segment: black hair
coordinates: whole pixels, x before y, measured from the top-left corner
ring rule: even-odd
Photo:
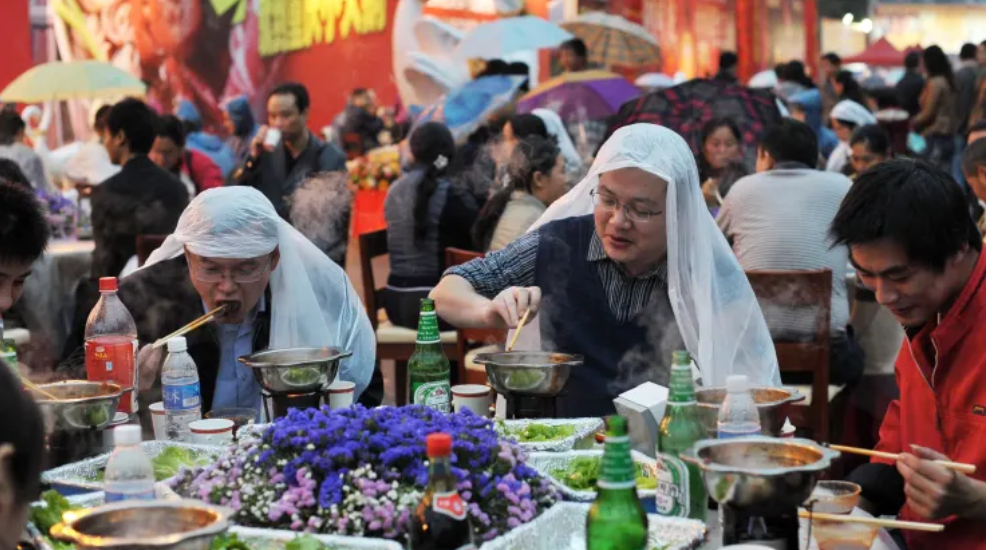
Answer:
[[[787,81],[795,82],[808,89],[816,88],[816,84],[812,80],[806,73],[804,64],[798,60],[792,60],[784,65],[781,75],[782,80]]]
[[[842,64],[842,60],[840,56],[834,52],[829,52],[824,54],[821,58],[838,67]]]
[[[410,147],[415,161],[423,170],[423,175],[418,186],[418,193],[413,212],[417,238],[421,239],[425,238],[429,229],[428,211],[430,200],[438,188],[438,180],[447,172],[447,166],[437,167],[438,157],[444,157],[450,164],[456,155],[456,145],[450,130],[444,124],[437,122],[428,122],[417,127],[410,139]]]
[[[107,120],[111,110],[112,106],[105,104],[98,109],[94,116],[93,129],[99,133],[103,132],[107,126]]]
[[[982,119],[969,127],[965,135],[966,139],[972,134],[978,132],[982,132],[986,130],[986,120]]]
[[[0,262],[31,263],[38,259],[45,251],[49,238],[49,225],[42,210],[42,206],[31,191],[14,182],[0,181]]]
[[[986,144],[986,138],[982,137],[967,146],[961,158],[963,172],[967,174],[974,174],[979,166],[985,166],[987,153]]]
[[[778,63],[774,66],[774,70],[776,77],[780,80],[784,80],[784,73],[786,69],[786,63]]]
[[[528,77],[519,89],[522,92],[527,93],[530,89],[530,67],[525,62],[513,62],[508,65],[506,74],[513,76],[521,76]]]
[[[158,121],[156,113],[144,102],[135,98],[127,98],[114,105],[108,115],[107,127],[111,135],[116,135],[119,131],[123,132],[131,153],[145,155],[149,153],[156,138],[156,126]]]
[[[16,365],[7,366],[0,359],[0,417],[10,419],[0,425],[0,444],[9,444],[13,449],[13,454],[9,462],[9,474],[13,484],[15,503],[19,505],[26,504],[37,499],[40,491],[40,477],[46,461],[45,442],[45,428],[41,412],[34,400],[23,388],[14,371]]]
[[[900,106],[899,97],[893,88],[881,87],[869,91],[868,94],[875,100],[879,110],[894,108],[899,108]]]
[[[742,161],[733,160],[728,162],[724,168],[720,170],[716,179],[716,183],[719,195],[724,199],[728,194],[734,184],[742,178],[747,176],[751,173]]]
[[[524,139],[530,136],[548,137],[547,129],[542,119],[535,115],[531,114],[517,114],[508,121],[511,125],[515,136],[519,139]]]
[[[479,78],[490,76],[505,75],[510,71],[510,66],[507,62],[500,59],[492,59],[487,61],[486,65],[483,71],[476,76]]]
[[[535,173],[550,174],[555,166],[560,154],[558,146],[553,139],[536,135],[532,135],[520,140],[515,147],[510,160],[507,173],[509,179],[503,187],[488,200],[472,229],[473,241],[479,249],[484,251],[488,249],[497,225],[512,196],[514,191],[522,191],[531,194]]]
[[[950,60],[939,46],[934,45],[928,48],[923,51],[923,57],[924,67],[929,78],[937,76],[940,76],[945,78],[953,90],[955,89],[954,77]]]
[[[725,51],[720,54],[719,59],[719,70],[729,70],[735,68],[738,63],[738,58],[737,54],[731,51]]]
[[[171,139],[179,147],[183,148],[185,145],[185,139],[186,133],[184,124],[177,116],[170,114],[164,114],[159,117],[156,130],[157,137],[162,137]]]
[[[876,124],[871,124],[856,128],[853,132],[849,144],[852,146],[859,143],[864,145],[867,149],[873,153],[887,157],[891,155],[890,138],[886,130]]]
[[[33,188],[30,182],[16,162],[10,159],[4,158],[0,158],[0,183],[7,182],[21,186],[33,192]]]
[[[579,38],[574,38],[564,42],[560,45],[560,49],[568,50],[586,61],[588,57],[588,49],[584,41]]]
[[[855,80],[854,75],[850,71],[842,70],[837,73],[834,80],[839,84],[843,86],[843,91],[840,95],[839,100],[849,100],[854,101],[867,108],[867,98],[860,84]]]
[[[819,157],[818,140],[814,131],[806,124],[792,118],[783,118],[776,124],[767,129],[758,144],[758,150],[767,152],[776,163],[790,161],[798,162],[815,169]]]
[[[349,96],[353,99],[368,95],[368,89],[364,88],[354,88]]]
[[[16,140],[19,134],[25,130],[26,124],[17,111],[4,109],[0,114],[0,145],[10,145]]]
[[[904,62],[904,67],[907,69],[915,69],[919,68],[921,57],[920,52],[916,51],[911,51],[905,55]]]
[[[702,183],[708,179],[717,175],[718,170],[712,167],[709,163],[705,154],[706,143],[711,135],[721,128],[728,128],[733,134],[737,141],[742,143],[742,133],[737,122],[734,119],[726,117],[719,117],[708,120],[702,127],[700,141],[700,148],[696,159],[698,167],[700,180]]]
[[[831,225],[830,232],[835,245],[859,245],[887,238],[903,247],[910,259],[939,272],[943,270],[946,262],[966,246],[976,250],[982,250],[982,236],[970,214],[966,195],[949,174],[931,164],[920,160],[898,159],[878,164],[859,176],[844,199]]]
[[[301,113],[308,109],[310,105],[310,98],[307,89],[302,84],[295,82],[287,82],[274,87],[268,96],[268,99],[276,95],[293,95],[297,109]]]
[[[974,44],[970,43],[965,43],[961,48],[959,56],[959,60],[974,60],[977,58],[978,50],[978,46]]]

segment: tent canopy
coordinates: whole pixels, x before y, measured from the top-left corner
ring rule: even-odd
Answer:
[[[883,37],[869,46],[866,50],[856,55],[849,57],[843,59],[843,63],[864,63],[873,66],[894,67],[903,66],[905,55],[910,51],[901,51],[894,47],[887,39]]]

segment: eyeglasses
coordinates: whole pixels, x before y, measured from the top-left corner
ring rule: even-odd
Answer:
[[[616,212],[620,209],[624,210],[625,217],[634,222],[641,223],[647,222],[654,216],[662,214],[663,212],[656,212],[630,206],[622,205],[616,198],[600,193],[595,188],[591,193],[595,207],[608,211],[612,211]]]
[[[243,284],[257,282],[263,277],[270,267],[270,262],[264,262],[263,264],[255,266],[238,267],[231,269],[222,269],[222,268],[191,264],[190,271],[197,280],[210,283],[221,283],[227,273],[234,283]]]

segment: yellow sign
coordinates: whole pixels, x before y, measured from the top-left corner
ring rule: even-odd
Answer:
[[[258,16],[259,24],[259,54],[264,57],[303,49],[320,44],[331,44],[337,39],[346,39],[353,33],[361,35],[384,31],[387,25],[387,0],[260,0]]]

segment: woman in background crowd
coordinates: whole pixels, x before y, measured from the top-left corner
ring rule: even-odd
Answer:
[[[833,82],[833,86],[840,101],[848,100],[853,101],[862,106],[867,106],[867,98],[860,84],[855,80],[854,76],[850,71],[842,70],[836,74]]]
[[[414,167],[390,186],[384,205],[384,212],[387,225],[390,271],[386,293],[386,311],[390,321],[395,325],[417,329],[420,299],[425,297],[438,281],[445,268],[444,251],[449,247],[472,249],[470,234],[479,210],[471,193],[463,186],[455,184],[447,177],[451,163],[456,154],[455,142],[449,129],[441,123],[431,122],[416,128],[409,142],[414,160]]]
[[[489,200],[473,229],[473,239],[479,250],[493,251],[502,249],[525,233],[545,211],[547,207],[564,195],[568,188],[565,172],[565,161],[553,140],[537,136],[530,136],[516,144],[510,160],[510,178],[507,184]]]
[[[710,180],[719,176],[722,170],[726,168],[731,161],[743,161],[742,135],[738,125],[734,120],[727,118],[716,118],[708,121],[703,127],[701,147],[697,159],[700,180],[703,186]]]
[[[959,126],[957,115],[957,98],[951,64],[949,59],[940,47],[932,46],[923,51],[924,69],[927,79],[926,85],[920,99],[920,112],[911,119],[910,128],[924,137],[927,147],[924,155],[926,160],[950,173],[955,149],[954,136]]]
[[[892,151],[889,136],[885,130],[877,125],[866,125],[856,129],[853,133],[850,140],[851,151],[850,156],[851,163],[854,173],[854,178],[876,165],[892,158]]]
[[[816,89],[816,84],[810,79],[806,73],[804,64],[800,61],[794,60],[775,69],[779,82],[775,89],[775,94],[779,96],[783,100],[787,101],[793,96],[807,90]]]
[[[829,158],[825,170],[844,173],[845,169],[850,170],[849,162],[851,136],[857,127],[878,123],[875,117],[863,106],[852,100],[842,100],[834,106],[830,114],[831,124],[840,142]]]
[[[243,166],[250,154],[250,145],[259,128],[255,120],[247,97],[241,95],[227,102],[223,111],[223,123],[230,136],[226,141],[236,161],[236,166]],[[224,174],[227,178],[230,174]]]

